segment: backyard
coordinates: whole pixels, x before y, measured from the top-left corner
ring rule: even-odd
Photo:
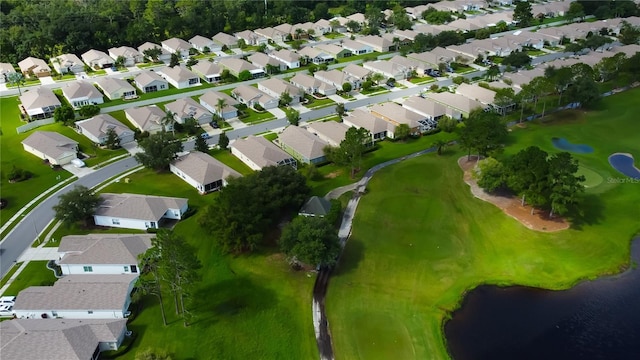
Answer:
[[[552,233],[533,232],[492,205],[474,198],[462,178],[462,172],[455,161],[464,153],[451,148],[444,156],[429,155],[406,161],[383,170],[374,176],[361,200],[354,221],[353,231],[328,290],[327,309],[336,357],[348,359],[447,359],[448,355],[441,329],[450,312],[457,308],[465,292],[483,283],[503,285],[517,284],[554,289],[567,288],[582,279],[618,272],[629,264],[629,238],[640,231],[637,220],[632,216],[640,199],[637,184],[604,182],[586,191],[584,209],[585,215],[568,230]],[[596,150],[591,154],[574,154],[583,167],[600,175],[604,179],[621,176],[606,161],[609,154],[620,151],[639,154],[640,146],[635,135],[640,129],[633,119],[633,103],[640,94],[640,88],[604,100],[601,109],[593,112],[567,112],[548,117],[544,122],[527,124],[526,128],[513,128],[505,154],[511,154],[534,143],[550,153],[557,152],[550,139],[555,136],[565,137],[571,142],[589,144]],[[394,191],[389,191],[388,184],[394,184]]]

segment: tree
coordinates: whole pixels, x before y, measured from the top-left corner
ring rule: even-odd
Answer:
[[[376,83],[376,85],[379,85],[379,82],[383,80],[384,80],[385,76],[380,73],[376,72],[370,76],[370,79]]]
[[[550,66],[545,69],[545,77],[552,83],[554,88],[556,92],[559,96],[558,100],[558,104],[560,106],[563,94],[573,80],[573,74],[570,67],[562,67],[558,69],[552,66]]]
[[[398,5],[393,7],[391,19],[396,29],[401,30],[407,30],[412,28],[412,22],[408,15],[402,6]]]
[[[298,126],[300,119],[300,115],[299,111],[296,110],[291,108],[292,109],[286,109],[285,111],[287,120],[291,125]]]
[[[444,11],[439,11],[433,8],[434,7],[430,7],[421,14],[422,18],[430,24],[435,25],[439,25],[447,23],[453,21],[453,18],[450,12]]]
[[[611,43],[614,41],[612,39],[606,36],[598,35],[593,35],[589,37],[584,41],[584,46],[594,51],[604,46],[609,43]]]
[[[506,126],[497,114],[490,112],[486,112],[482,109],[476,109],[470,113],[469,117],[464,122],[464,127],[462,127],[460,137],[460,142],[463,148],[468,150],[468,156],[470,159],[471,151],[475,150],[480,156],[486,156],[491,153],[502,149],[502,145],[507,136],[508,132]]]
[[[246,41],[243,39],[238,39],[237,42],[237,47],[241,49],[245,49],[247,46]]]
[[[178,54],[176,53],[172,53],[170,59],[169,67],[174,68],[172,67],[179,66],[180,60],[180,58]]]
[[[241,81],[246,81],[251,79],[252,77],[252,76],[249,70],[242,70],[238,75],[238,80]]]
[[[96,105],[83,105],[78,111],[79,115],[83,117],[92,117],[100,113],[100,107]]]
[[[266,43],[262,43],[258,46],[257,51],[263,53],[265,53],[266,54],[268,50],[268,47]]]
[[[622,44],[626,45],[633,44],[637,44],[640,39],[640,27],[631,25],[628,21],[622,21],[622,23],[619,35],[619,39]]]
[[[616,79],[620,73],[624,64],[627,60],[625,53],[618,53],[611,57],[603,58],[599,63],[594,66],[594,71],[598,79],[604,82],[610,81]]]
[[[105,146],[109,149],[116,149],[120,147],[120,139],[114,129],[114,128],[109,127],[111,128],[108,128],[106,133],[107,137],[105,141]]]
[[[194,150],[207,154],[209,150],[209,146],[206,141],[204,137],[200,136],[197,136],[194,143]]]
[[[124,56],[120,55],[115,59],[115,63],[114,64],[116,68],[120,68],[124,67],[125,62],[126,60]]]
[[[545,204],[548,198],[549,184],[548,179],[549,169],[549,165],[547,161],[548,153],[535,146],[531,146],[522,150],[508,160],[506,164],[506,176],[505,181],[508,187],[517,194],[522,197],[522,205],[527,201],[533,206],[541,206]]]
[[[580,107],[587,107],[595,105],[601,97],[600,91],[598,85],[592,77],[582,75],[573,80],[572,85],[567,89],[568,96],[571,102],[580,104]]]
[[[295,39],[301,39],[304,34],[305,34],[305,30],[301,28],[296,28],[294,32],[295,36]]]
[[[199,62],[199,60],[192,56],[191,56],[187,59],[186,66],[190,68],[195,65]]]
[[[565,19],[569,21],[574,21],[578,17],[581,21],[585,16],[585,14],[583,6],[581,3],[576,1],[577,2],[571,2],[569,8],[565,13]]]
[[[177,158],[177,154],[183,150],[182,142],[176,140],[172,134],[163,131],[152,135],[140,141],[139,145],[143,151],[136,154],[135,155],[136,160],[146,167],[159,171],[168,169],[171,162]]]
[[[174,358],[165,350],[153,349],[149,348],[140,352],[136,352],[135,360],[171,360]]]
[[[500,68],[496,65],[491,65],[487,70],[485,74],[485,78],[489,81],[492,81],[496,79],[500,74]]]
[[[281,95],[279,101],[279,106],[282,107],[286,107],[290,105],[293,100],[291,96],[288,91],[284,91]]]
[[[303,42],[303,41],[299,39],[295,39],[297,40],[292,41],[290,45],[294,50],[300,50],[302,48]]]
[[[20,97],[22,95],[21,91],[20,86],[25,84],[26,83],[26,79],[24,77],[22,73],[16,72],[11,72],[6,74],[6,81],[8,85],[13,86],[17,86],[19,93]]]
[[[75,120],[75,113],[72,107],[71,107],[67,105],[62,105],[54,110],[54,120],[57,122],[61,122],[66,124],[73,123]]]
[[[229,139],[225,132],[222,132],[219,136],[219,138],[218,145],[220,149],[227,149],[227,148],[229,144]]]
[[[344,82],[342,86],[342,90],[346,93],[348,93],[352,91],[352,87],[351,83],[347,82]]]
[[[325,219],[321,217],[312,217],[298,216],[284,228],[281,236],[279,240],[280,249],[295,262],[300,262],[314,266],[329,267],[335,265],[341,248],[336,228]]]
[[[222,117],[223,115],[223,111],[227,106],[228,105],[226,100],[223,98],[218,98],[215,106],[217,113],[218,116]]]
[[[520,27],[527,27],[531,25],[533,21],[533,17],[531,4],[527,1],[517,1],[513,14],[513,20],[517,22]]]
[[[349,20],[345,25],[346,28],[352,33],[356,33],[360,31],[361,30],[361,26],[357,21],[353,20]]]
[[[318,67],[317,65],[312,63],[313,64],[309,64],[308,69],[309,74],[310,74],[312,77],[317,70],[318,72]]]
[[[456,129],[458,122],[454,119],[448,116],[443,116],[438,122],[438,129],[444,132],[451,133]]]
[[[373,84],[374,83],[370,80],[365,80],[362,84],[362,90],[364,91],[368,91],[372,88]]]
[[[162,292],[162,288],[160,279],[159,268],[160,253],[158,247],[153,246],[143,253],[138,256],[139,260],[141,275],[137,281],[136,287],[141,295],[152,295],[157,297],[159,302],[163,324],[165,327],[167,324],[166,315],[164,307]]]
[[[160,120],[163,127],[163,132],[165,132],[169,130],[171,130],[175,137],[175,127],[174,125],[176,121],[175,118],[175,114],[171,111],[170,110],[166,112],[164,117]]]
[[[396,126],[394,133],[394,137],[404,141],[408,138],[411,133],[411,128],[406,124],[401,124]]]
[[[55,219],[62,221],[63,224],[68,227],[76,222],[83,221],[85,226],[88,226],[89,220],[95,212],[95,209],[100,202],[100,197],[91,190],[84,186],[80,185],[76,185],[72,190],[59,196],[59,203],[52,208],[55,212]]]
[[[354,177],[356,172],[360,169],[362,156],[367,147],[370,142],[370,135],[369,131],[363,128],[350,127],[345,134],[345,139],[341,142],[339,147],[335,148],[328,147],[325,149],[325,153],[330,160],[340,166],[350,166],[351,179]]]
[[[366,21],[367,27],[367,35],[379,35],[379,29],[381,25],[385,20],[384,15],[381,10],[381,9],[376,6],[372,3],[367,3],[366,8],[364,15]]]
[[[584,43],[583,41],[579,41],[577,42],[573,42],[566,45],[565,46],[565,51],[573,53],[575,55],[583,51],[585,47]]]
[[[344,103],[338,103],[336,106],[335,110],[339,117],[342,119],[346,111]]]
[[[512,66],[516,68],[519,68],[530,65],[532,59],[526,52],[522,51],[514,51],[503,59],[502,65],[508,66]]]
[[[576,176],[579,167],[578,162],[567,152],[561,152],[551,156],[548,160],[549,166],[549,174],[548,179],[550,182],[550,192],[549,199],[551,211],[550,216],[556,213],[560,215],[564,215],[569,211],[571,206],[577,205],[580,201],[580,195],[584,190],[583,183],[585,179],[584,175]]]
[[[504,165],[493,157],[489,157],[479,161],[476,168],[473,171],[472,175],[477,181],[478,186],[490,193],[505,186],[506,171]]]
[[[432,144],[432,147],[436,149],[436,153],[439,155],[441,155],[448,144],[447,142],[441,139],[437,140]]]
[[[476,31],[475,36],[476,39],[485,39],[489,38],[491,34],[491,30],[488,28],[481,28]]]
[[[162,53],[162,52],[161,48],[157,47],[154,46],[154,47],[144,50],[143,53],[144,56],[149,58],[150,59],[154,62],[158,62],[159,61],[159,57]]]

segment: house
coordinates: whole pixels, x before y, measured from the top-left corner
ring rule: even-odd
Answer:
[[[0,83],[5,83],[7,80],[7,75],[12,73],[16,73],[15,69],[12,67],[14,66],[9,63],[0,63]]]
[[[37,88],[26,91],[19,97],[20,103],[20,109],[22,114],[32,120],[49,118],[53,117],[54,112],[56,108],[61,106],[61,103],[51,89],[43,87],[37,87]]]
[[[341,71],[335,69],[328,71],[318,71],[313,74],[315,78],[332,85],[338,89],[342,89],[344,83],[349,83],[354,90],[361,87],[361,82],[357,79]]]
[[[154,92],[169,89],[169,85],[167,81],[159,75],[153,71],[149,70],[150,71],[143,71],[134,77],[134,85],[144,93]]]
[[[275,51],[268,54],[268,56],[272,57],[277,60],[285,64],[288,69],[294,69],[300,67],[300,55],[296,53],[286,49],[280,49],[282,50]]]
[[[124,60],[123,66],[128,67],[133,66],[138,63],[142,63],[144,60],[144,55],[136,49],[128,46],[122,46],[118,47],[113,47],[108,50],[110,57],[117,60],[121,56]]]
[[[198,75],[189,70],[185,67],[179,65],[172,67],[168,67],[168,66],[156,72],[161,76],[177,89],[182,89],[200,85],[200,79]]]
[[[145,42],[145,43],[141,45],[138,47],[138,51],[144,55],[146,57],[145,51],[150,49],[157,48],[161,50],[160,55],[159,55],[157,60],[163,62],[169,62],[172,54],[161,46],[157,44],[149,42]]]
[[[106,97],[111,100],[123,99],[127,100],[137,98],[137,92],[135,88],[126,80],[113,77],[102,77],[97,79],[96,79],[95,83],[103,92]]]
[[[80,55],[84,63],[93,69],[97,69],[110,68],[114,66],[115,60],[105,53],[101,51],[92,49]]]
[[[267,28],[256,29],[254,30],[255,34],[259,36],[267,39],[271,41],[276,43],[285,41],[288,34],[284,33],[283,32],[271,27],[265,27]]]
[[[411,134],[419,134],[428,131],[430,127],[430,125],[425,116],[419,114],[409,110],[394,102],[387,102],[373,105],[370,109],[371,114],[384,120],[391,124],[394,128],[388,129],[387,136],[393,139],[396,131],[396,127],[402,124],[407,125],[411,130]]]
[[[298,55],[299,54],[304,57],[309,61],[315,64],[320,64],[332,62],[335,60],[334,56],[317,48],[313,47],[307,46],[298,51]]]
[[[330,212],[331,208],[331,203],[323,197],[313,196],[303,205],[298,214],[299,215],[307,217],[324,217]]]
[[[213,36],[213,41],[219,44],[224,48],[225,46],[230,49],[232,48],[236,48],[238,47],[237,43],[238,39],[231,35],[227,34],[223,32],[220,32]]]
[[[402,41],[406,41],[406,40],[410,41],[414,41],[416,36],[421,33],[413,30],[399,30],[397,29],[391,34],[397,37]]]
[[[97,360],[101,351],[117,350],[123,342],[127,332],[126,319],[84,319],[80,320],[66,319],[14,319],[7,321],[0,322],[0,351],[6,359],[54,359],[77,360]]]
[[[165,112],[155,105],[151,105],[149,106],[128,108],[124,110],[126,118],[137,128],[141,131],[145,131],[152,134],[162,131],[165,127],[167,131],[171,131],[173,128],[172,124],[163,125],[163,120],[166,116]]]
[[[310,22],[305,22],[307,23],[299,23],[292,26],[292,36],[294,39],[305,38],[309,38],[309,30],[315,31],[314,26],[315,28],[315,24]]]
[[[12,310],[18,319],[54,319],[58,318],[69,319],[122,319],[128,316],[128,308],[131,302],[130,294],[134,287],[138,274],[114,275],[69,275],[57,280],[53,286],[31,286],[19,292]]]
[[[210,90],[203,94],[199,99],[200,104],[212,113],[216,114],[225,120],[236,117],[238,116],[237,112],[237,108],[235,106],[239,104],[239,102],[230,96],[224,93],[216,91]],[[221,100],[225,104],[223,108],[219,110],[219,104]]]
[[[202,60],[197,63],[197,64],[192,66],[191,69],[193,72],[199,75],[203,78],[209,83],[217,82],[222,80],[222,70],[220,66],[212,61],[208,61]]]
[[[361,109],[355,109],[348,114],[348,116],[343,117],[343,123],[348,126],[352,127],[361,128],[368,130],[372,137],[372,141],[376,141],[385,139],[389,128],[395,129],[395,126],[392,126],[382,119],[375,116],[369,112]]]
[[[266,80],[265,80],[258,83],[258,89],[266,94],[275,98],[279,100],[284,93],[288,93],[291,98],[290,104],[293,105],[300,103],[303,97],[303,93],[300,89],[293,85],[281,79],[277,78],[271,78]]]
[[[427,52],[410,54],[406,55],[409,59],[423,63],[425,71],[428,70],[438,70],[439,64],[443,63],[448,65],[455,61],[456,57],[460,55],[453,51],[443,48],[437,47],[432,50]]]
[[[328,145],[328,143],[306,130],[297,126],[291,126],[287,127],[278,137],[277,142],[283,149],[295,157],[300,162],[308,164],[316,164],[324,162],[327,160],[323,149]]]
[[[320,44],[313,47],[331,56],[332,58],[337,60],[340,59],[352,56],[353,55],[351,51],[345,48],[343,48],[334,44]]]
[[[99,114],[91,118],[85,120],[77,121],[75,124],[78,131],[89,139],[94,143],[104,145],[108,138],[108,130],[113,128],[118,138],[120,146],[135,140],[133,131],[109,114]]]
[[[513,42],[518,44],[522,46],[526,46],[534,48],[539,50],[544,47],[544,42],[545,38],[541,35],[530,31],[516,31],[516,32],[502,36]]]
[[[408,71],[415,71],[417,75],[424,74],[426,69],[432,67],[429,65],[427,66],[423,63],[419,61],[414,60],[398,55],[397,55],[392,58],[388,60],[388,61],[401,66],[407,68]]]
[[[308,94],[319,94],[327,96],[336,94],[337,90],[335,86],[331,85],[311,76],[298,72],[294,77],[290,79],[291,84],[301,89]]]
[[[411,70],[406,67],[395,62],[379,60],[377,61],[363,63],[363,68],[372,72],[381,74],[386,78],[393,78],[397,80],[406,79]]]
[[[58,259],[56,263],[60,268],[63,275],[77,275],[94,274],[98,275],[139,274],[141,270],[139,264],[139,256],[152,247],[151,239],[155,236],[151,234],[89,234],[87,235],[68,235],[62,237],[58,249]]]
[[[23,146],[24,150],[46,161],[52,165],[64,165],[69,163],[73,160],[77,158],[78,148],[78,142],[56,132],[42,131],[36,131],[21,142]]]
[[[211,123],[213,118],[211,113],[203,106],[198,103],[190,97],[183,97],[165,105],[167,112],[173,113],[175,121],[183,125],[186,121],[186,120],[192,118],[196,120],[199,125]]]
[[[345,138],[346,133],[350,126],[345,125],[345,124],[333,121],[327,121],[325,122],[314,122],[307,126],[307,130],[311,133],[317,135],[321,139],[328,143],[331,146],[336,147],[340,146],[340,144]]]
[[[273,57],[271,57],[265,54],[260,52],[256,52],[247,58],[252,64],[262,69],[265,73],[270,74],[281,71],[287,70],[287,65]]]
[[[198,151],[194,151],[179,157],[170,164],[170,171],[198,190],[202,194],[218,190],[227,185],[229,178],[238,177],[242,177],[239,173],[216,159],[207,154]]]
[[[341,46],[345,49],[351,51],[353,55],[359,55],[371,53],[374,51],[373,47],[367,44],[355,40],[343,39]]]
[[[353,21],[357,22],[360,26],[363,26],[367,24],[364,14],[360,13],[355,13],[346,17],[347,21]]]
[[[358,65],[352,63],[352,64],[347,65],[346,67],[342,69],[342,72],[353,78],[355,78],[358,83],[362,83],[368,79],[371,74],[371,71]]]
[[[75,110],[87,105],[96,105],[104,103],[103,96],[97,88],[88,82],[82,81],[76,81],[69,83],[62,87],[62,91],[63,95]]]
[[[193,48],[197,49],[199,52],[204,53],[212,52],[221,51],[222,45],[215,42],[211,39],[200,35],[196,35],[189,40],[189,42]]]
[[[388,52],[396,48],[392,41],[379,36],[371,35],[359,37],[355,40],[370,47],[375,51],[380,52]]]
[[[188,199],[184,198],[179,198],[145,195],[131,194],[125,193],[121,194],[107,193],[101,193],[100,198],[101,202],[97,207],[93,216],[96,226],[103,226],[144,230],[151,228],[158,229],[164,223],[169,221],[180,220],[188,209]]]
[[[320,19],[314,23],[314,28],[315,34],[320,35],[324,35],[324,34],[332,32],[330,21],[329,21],[325,19]]]
[[[219,60],[219,65],[228,70],[231,75],[238,77],[240,73],[246,70],[251,74],[252,79],[254,79],[266,76],[264,70],[255,65],[252,64],[245,60],[236,58],[231,58],[227,57]]]
[[[297,170],[297,161],[290,155],[263,137],[257,137],[252,135],[246,138],[235,140],[231,146],[231,153],[252,169],[258,171],[267,166],[291,166]]]
[[[455,28],[460,31],[464,33],[468,32],[475,31],[483,27],[483,26],[473,21],[469,18],[465,18],[467,19],[458,19],[448,23],[447,25]]]
[[[168,39],[161,42],[162,48],[163,48],[170,53],[175,53],[181,58],[186,60],[189,56],[189,51],[192,47],[191,44],[184,40],[179,38],[175,37]]]
[[[294,30],[292,25],[287,23],[283,23],[274,27],[274,29],[284,34],[285,38],[285,40],[289,38],[292,38],[294,34]]]
[[[62,54],[62,55],[49,59],[55,70],[60,74],[72,73],[76,74],[84,71],[85,64],[74,54]]]
[[[233,90],[232,95],[236,100],[248,107],[255,107],[256,104],[261,106],[264,110],[272,109],[278,107],[279,103],[278,99],[272,97],[254,87],[246,85],[240,85]]]
[[[239,40],[243,40],[247,46],[258,46],[262,44],[266,44],[268,40],[267,39],[267,38],[261,36],[250,30],[245,30],[234,34],[237,39]]]
[[[40,77],[51,76],[51,69],[44,60],[32,57],[28,57],[18,63],[18,65],[21,71],[26,77],[31,76]]]
[[[464,96],[447,92],[440,93],[426,93],[427,99],[431,99],[447,107],[446,114],[452,118],[456,119],[460,119],[463,117],[468,117],[471,111],[479,108],[484,109],[485,107],[482,103]]]
[[[418,96],[413,96],[408,98],[402,103],[402,107],[421,115],[425,117],[426,119],[438,121],[444,116],[446,115],[446,107],[443,105],[431,99],[425,98]]]

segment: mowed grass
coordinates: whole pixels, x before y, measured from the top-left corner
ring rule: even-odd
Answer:
[[[201,272],[202,280],[192,298],[193,302],[191,308],[195,317],[191,326],[186,329],[174,313],[171,295],[165,293],[165,307],[169,323],[168,327],[163,327],[157,298],[145,297],[142,302],[142,310],[127,327],[139,335],[131,350],[118,359],[134,359],[136,352],[147,348],[164,349],[182,359],[310,359],[318,356],[313,330],[310,304],[315,276],[310,276],[305,272],[292,271],[282,255],[274,252],[270,249],[261,249],[254,253],[236,256],[222,255],[215,245],[211,234],[197,224],[198,213],[178,223],[174,230],[197,248],[197,255],[203,265]],[[199,195],[196,190],[171,173],[157,173],[145,169],[131,175],[129,183],[119,182],[106,187],[102,192],[129,192],[189,198],[190,206],[200,210],[216,197],[217,193]]]
[[[19,291],[31,286],[51,286],[56,280],[54,273],[46,268],[47,261],[30,261],[25,267],[17,276],[7,288],[2,295],[17,295]]]
[[[442,327],[450,313],[458,307],[465,292],[481,284],[520,285],[557,289],[568,288],[578,281],[618,272],[628,265],[630,238],[640,231],[637,212],[640,195],[638,184],[616,184],[605,181],[586,192],[585,216],[571,229],[554,233],[545,233],[529,230],[494,206],[473,197],[464,181],[457,160],[464,153],[451,151],[443,156],[430,154],[383,169],[373,177],[355,215],[353,231],[329,288],[326,306],[337,359],[448,359],[446,341],[443,337]],[[601,110],[590,113],[565,114],[541,124],[530,124],[526,129],[513,129],[511,144],[506,150],[507,155],[530,145],[537,145],[549,152],[556,152],[551,143],[551,136],[562,136],[573,142],[589,144],[596,150],[591,154],[574,154],[579,161],[604,179],[615,176],[607,161],[608,154],[618,151],[640,154],[640,144],[637,140],[640,124],[634,120],[634,100],[640,96],[639,89],[604,100]]]

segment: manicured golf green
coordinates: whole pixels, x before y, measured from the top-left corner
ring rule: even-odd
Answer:
[[[451,151],[443,156],[429,155],[406,161],[382,170],[373,177],[355,215],[353,230],[340,263],[329,285],[326,305],[336,359],[448,359],[442,327],[449,313],[457,308],[465,292],[483,283],[503,285],[516,284],[554,289],[567,288],[581,280],[619,271],[629,263],[629,241],[640,229],[636,214],[640,196],[640,185],[631,183],[618,184],[606,181],[587,191],[583,217],[571,229],[554,233],[536,232],[528,229],[493,205],[474,198],[462,178],[462,172],[455,161],[464,153]],[[601,110],[586,114],[579,112],[557,115],[523,129],[513,129],[506,155],[531,145],[538,145],[549,153],[558,152],[548,140],[553,136],[563,136],[594,147],[592,154],[573,154],[584,165],[582,169],[594,185],[599,175],[603,180],[617,175],[607,162],[607,156],[616,151],[640,154],[640,125],[633,116],[640,93],[638,89],[604,99]]]

